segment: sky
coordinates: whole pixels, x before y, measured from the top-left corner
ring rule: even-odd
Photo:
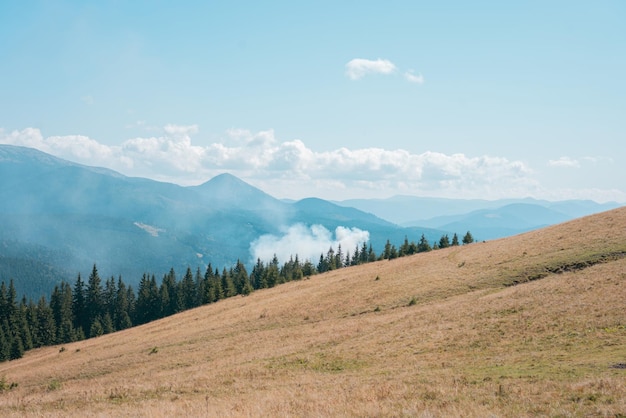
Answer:
[[[326,199],[379,198],[402,195],[492,199],[525,197],[626,202],[626,2],[621,0],[504,2],[500,1],[292,1],[55,1],[0,1],[0,143],[32,147],[75,162],[111,168],[124,174],[187,185],[200,184],[221,173],[230,173],[278,198],[298,199],[313,196]]]

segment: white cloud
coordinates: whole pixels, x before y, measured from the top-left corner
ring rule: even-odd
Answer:
[[[386,74],[384,75],[392,74],[397,70],[396,66],[391,61],[384,59],[371,60],[365,59],[358,58],[350,60],[345,66],[346,68],[346,75],[353,80],[357,80],[369,74]]]
[[[254,132],[238,129],[229,130],[219,141],[202,145],[194,142],[193,137],[199,133],[198,126],[166,125],[157,135],[131,138],[118,145],[106,145],[86,136],[74,135],[45,137],[38,129],[30,128],[19,131],[5,132],[0,129],[0,143],[28,146],[82,164],[106,167],[130,176],[144,177],[186,185],[199,184],[222,172],[229,172],[277,197],[297,199],[311,196],[341,200],[350,198],[385,197],[397,194],[465,198],[537,197],[546,199],[555,193],[542,188],[537,176],[542,175],[523,162],[495,156],[470,156],[462,153],[450,154],[428,151],[416,153],[401,149],[367,148],[352,149],[344,147],[322,152],[316,151],[300,140],[279,141],[272,130]],[[589,198],[615,196],[612,200],[625,200],[614,192],[592,191],[588,184]],[[557,167],[576,165],[576,160],[564,157],[549,163]],[[569,190],[564,195],[579,196]]]
[[[337,252],[340,244],[344,257],[347,252],[353,253],[356,246],[369,241],[369,232],[356,228],[351,228],[340,226],[335,229],[334,235],[322,225],[313,225],[309,227],[302,224],[294,224],[284,229],[283,234],[279,236],[268,234],[261,236],[250,244],[250,253],[253,261],[260,259],[265,262],[270,261],[275,254],[280,262],[284,263],[297,254],[301,261],[309,260],[315,263],[319,260],[320,254],[326,254],[331,247]]]
[[[413,70],[410,70],[404,73],[404,75],[405,79],[411,83],[420,84],[420,85],[424,83],[424,78],[422,74],[416,75],[415,75]]]
[[[569,168],[578,168],[581,166],[580,165],[579,161],[578,161],[569,157],[565,156],[555,160],[549,160],[548,165],[552,167]]]

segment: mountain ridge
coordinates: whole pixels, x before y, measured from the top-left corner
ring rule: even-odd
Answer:
[[[11,255],[11,266],[0,266],[0,280],[15,279],[19,292],[38,298],[61,280],[72,281],[78,272],[88,274],[92,265],[96,263],[104,277],[122,275],[129,284],[137,284],[143,273],[164,274],[172,268],[183,272],[187,267],[204,269],[208,263],[218,267],[230,266],[243,258],[249,266],[254,263],[250,247],[263,235],[281,236],[289,226],[300,223],[307,226],[322,225],[331,232],[340,226],[369,231],[370,242],[377,253],[382,252],[387,240],[398,246],[406,239],[417,242],[423,233],[430,243],[437,242],[442,235],[456,233],[460,236],[469,229],[478,240],[502,237],[503,229],[492,231],[489,225],[479,228],[476,224],[459,222],[437,225],[426,223],[419,226],[402,226],[367,211],[312,197],[292,202],[279,200],[231,174],[223,173],[200,185],[184,187],[174,184],[127,176],[107,169],[76,164],[30,148],[0,145],[0,245],[0,257],[8,260],[7,244],[23,249],[24,257]],[[31,289],[29,277],[38,272],[30,267],[17,276],[15,260],[22,260],[27,265],[44,267],[56,274],[56,281],[50,279],[49,288]],[[539,226],[525,225],[524,229],[512,228],[506,234],[516,234]],[[397,212],[416,213],[408,207],[396,207]],[[586,203],[577,202],[579,212],[586,210]],[[554,202],[554,207],[560,210],[568,203]],[[56,260],[51,254],[65,254]],[[320,255],[329,249],[320,247]],[[343,248],[351,253],[354,248]]]
[[[71,277],[58,277],[57,284],[61,280],[71,281],[79,271],[86,275],[95,262],[105,277],[122,275],[129,284],[136,284],[145,272],[161,275],[173,268],[179,271],[188,267],[204,269],[209,262],[218,267],[233,265],[240,259],[251,258],[250,245],[265,234],[281,235],[285,227],[297,223],[322,225],[332,231],[343,222],[370,232],[370,239],[376,248],[382,248],[386,239],[398,242],[406,235],[414,235],[415,229],[403,228],[352,208],[345,208],[329,202],[324,203],[325,210],[316,210],[308,205],[311,201],[288,203],[279,200],[230,174],[224,173],[198,186],[185,187],[141,178],[128,177],[109,170],[82,166],[27,148],[0,145],[0,174],[15,181],[0,183],[0,243],[18,242],[22,248],[28,248],[28,258],[35,257],[52,262],[45,254],[55,254],[60,249],[71,255],[58,260],[49,267],[54,271],[70,272]],[[14,278],[19,291],[23,292],[29,278],[36,271],[25,271],[21,277],[0,277],[4,281]],[[425,229],[430,240],[438,239],[438,233]],[[36,248],[45,248],[41,256],[37,256]],[[327,247],[320,250],[320,254],[327,251]]]

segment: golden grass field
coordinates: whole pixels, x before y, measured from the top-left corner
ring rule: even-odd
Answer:
[[[76,343],[30,351],[22,359],[0,364],[0,377],[19,386],[0,393],[0,416],[94,416],[165,417],[175,416],[246,417],[416,416],[421,417],[626,416],[626,355],[626,208],[622,208],[506,239],[451,248],[339,270],[206,306],[132,329]]]

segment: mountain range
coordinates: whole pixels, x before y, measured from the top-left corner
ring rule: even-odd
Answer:
[[[369,232],[370,242],[376,252],[381,252],[387,240],[399,245],[405,238],[416,242],[423,233],[431,243],[447,233],[464,233],[469,229],[477,239],[490,239],[573,218],[572,212],[563,209],[577,206],[588,212],[601,211],[610,207],[586,202],[561,202],[548,209],[537,202],[504,202],[503,206],[493,202],[481,207],[480,202],[447,200],[440,202],[401,197],[384,201],[356,201],[332,202],[312,197],[294,202],[279,200],[230,174],[221,174],[201,185],[187,187],[141,178],[128,177],[108,169],[86,166],[63,160],[34,149],[0,144],[0,280],[14,279],[18,293],[36,297],[48,293],[60,280],[73,281],[79,272],[88,273],[95,262],[103,277],[122,275],[127,283],[136,284],[145,272],[160,276],[172,268],[181,273],[188,267],[205,269],[209,262],[215,268],[229,267],[239,260],[252,264],[251,243],[268,233],[279,237],[291,224],[322,225],[331,232],[338,227],[357,228]],[[436,212],[447,216],[426,219],[422,216]],[[321,247],[320,254],[329,250]]]
[[[339,226],[368,230],[373,247],[380,251],[387,239],[399,243],[407,236],[417,239],[423,233],[431,240],[438,239],[442,232],[428,228],[402,227],[365,212],[313,198],[290,203],[279,200],[229,174],[222,174],[198,186],[186,187],[140,178],[127,177],[111,170],[72,163],[33,149],[0,144],[0,280],[14,279],[18,292],[31,295],[47,291],[62,279],[73,281],[78,272],[88,273],[95,262],[104,277],[122,275],[127,283],[136,284],[145,272],[161,275],[173,268],[178,272],[188,267],[205,269],[208,263],[217,268],[229,267],[239,259],[251,264],[250,244],[265,234],[281,235],[286,227],[299,223],[307,225],[319,224],[332,231]],[[329,250],[322,247],[320,254]]]
[[[471,231],[474,236],[481,240],[487,240],[506,237],[588,215],[617,208],[623,205],[616,202],[599,203],[589,200],[577,200],[549,201],[530,198],[518,199],[485,200],[453,199],[407,196],[396,196],[386,199],[356,199],[334,202],[340,205],[357,208],[406,227],[418,226],[447,231]]]

